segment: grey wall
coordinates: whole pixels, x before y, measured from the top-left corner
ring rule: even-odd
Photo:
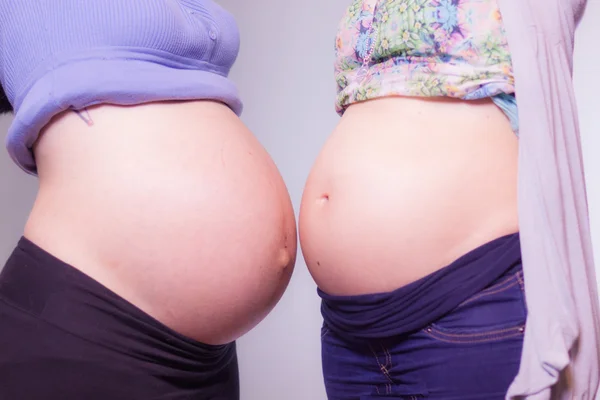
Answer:
[[[597,50],[600,33],[600,0],[589,0],[585,15],[577,31],[576,40],[574,74],[574,81],[578,104],[586,176],[593,245],[595,251],[597,275],[600,281],[600,156],[600,99],[600,79],[599,75],[600,55]]]
[[[274,0],[217,0],[236,16],[243,37],[241,54],[232,72],[246,105],[243,119],[275,159],[289,188],[296,210],[299,205],[303,185],[313,161],[337,120],[333,105],[334,87],[332,66],[334,37],[338,21],[351,0],[306,0],[297,2]],[[290,288],[279,305],[263,324],[240,341],[242,400],[325,400],[321,374],[319,332],[321,321],[315,287],[307,273],[304,262],[300,257]],[[600,92],[600,80],[597,72],[600,59],[595,43],[600,35],[600,0],[589,0],[587,12],[578,32],[576,60],[576,88],[580,109],[582,131],[586,162],[590,208],[596,253],[600,254],[600,158],[600,106],[597,97]]]
[[[350,0],[314,0],[292,1],[270,0],[216,0],[236,16],[241,31],[242,45],[240,55],[231,75],[238,86],[245,104],[243,120],[257,136],[275,160],[288,186],[297,213],[303,188],[310,169],[322,146],[338,120],[334,107],[335,84],[333,78],[333,59],[334,39],[338,23]],[[320,400],[326,398],[323,385],[320,358],[320,327],[322,322],[316,288],[306,269],[303,259],[299,257],[291,285],[277,308],[260,326],[239,341],[241,370],[242,400]]]
[[[217,0],[237,17],[242,36],[242,50],[232,75],[240,89],[246,105],[243,119],[272,155],[287,183],[296,210],[298,210],[302,189],[312,163],[337,120],[333,107],[334,88],[332,74],[333,39],[338,21],[349,0],[306,0],[299,2],[283,2],[279,0]],[[278,307],[264,322],[239,342],[242,394],[242,400],[325,400],[321,374],[319,334],[321,321],[316,288],[306,270],[303,260],[299,257],[292,283]],[[600,0],[589,0],[587,14],[579,30],[575,78],[580,111],[594,243],[596,254],[600,253],[600,159],[597,155],[600,144],[600,108],[596,97],[600,91],[600,81],[597,77],[600,55],[594,51],[600,32]],[[35,180],[21,173],[8,159],[5,151],[0,153],[0,263],[7,258],[21,232],[36,189]],[[9,123],[9,117],[0,117],[0,132],[5,132]]]
[[[37,190],[37,182],[35,178],[25,174],[11,161],[3,147],[0,150],[0,270],[3,266],[5,261],[14,247],[17,241],[22,234],[23,226],[33,203],[36,190]],[[4,142],[5,134],[9,126],[12,119],[9,115],[2,115],[0,118],[0,143]]]

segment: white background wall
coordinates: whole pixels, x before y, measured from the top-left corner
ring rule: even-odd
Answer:
[[[302,190],[310,168],[320,149],[338,119],[333,108],[334,87],[332,73],[333,39],[338,21],[350,0],[305,0],[297,2],[276,0],[217,0],[237,17],[242,37],[241,54],[231,76],[239,86],[245,103],[244,121],[252,129],[275,160],[287,183],[296,211],[299,207]],[[239,342],[242,394],[242,400],[325,400],[321,374],[319,336],[321,320],[315,286],[307,272],[303,259],[299,257],[292,283],[278,307],[263,323]],[[588,9],[577,36],[575,81],[580,113],[595,254],[600,254],[600,103],[600,55],[596,39],[600,36],[600,0],[588,0]],[[36,187],[36,180],[20,172],[9,160],[3,150],[0,154],[0,268],[21,235],[23,225],[34,198]],[[0,117],[0,136],[4,136],[10,122],[10,116]]]
[[[0,270],[3,266],[5,261],[10,254],[22,232],[24,223],[33,203],[35,194],[37,189],[37,181],[31,176],[21,173],[21,170],[13,164],[4,148],[0,146]],[[10,115],[1,115],[0,120],[0,142],[5,138],[11,119]]]

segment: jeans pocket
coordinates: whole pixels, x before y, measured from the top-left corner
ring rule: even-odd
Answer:
[[[485,343],[517,338],[521,339],[525,330],[525,324],[527,313],[525,301],[522,270],[510,275],[510,276],[502,278],[492,285],[468,299],[447,315],[427,327],[424,332],[436,340],[449,343],[468,344]]]

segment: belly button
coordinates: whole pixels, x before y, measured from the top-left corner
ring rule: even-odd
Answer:
[[[279,249],[277,257],[277,262],[280,267],[285,268],[289,266],[292,260],[292,256],[290,250],[289,250],[287,245],[285,245],[284,248]]]
[[[328,194],[324,194],[318,198],[316,202],[320,205],[328,203],[330,198]]]

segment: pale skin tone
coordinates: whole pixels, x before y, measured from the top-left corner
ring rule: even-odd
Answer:
[[[392,290],[433,272],[481,244],[500,236],[518,231],[516,190],[517,160],[517,139],[501,111],[489,100],[468,103],[449,99],[442,100],[394,98],[381,99],[350,107],[326,145],[315,165],[308,181],[302,204],[300,225],[302,242],[307,264],[320,287],[336,294],[359,294]],[[399,132],[387,118],[396,120],[401,115],[403,129]]]
[[[26,229],[27,236],[171,326],[207,343],[220,343],[235,338],[255,325],[275,304],[288,284],[296,253],[295,225],[289,198],[279,175],[255,140],[246,131],[223,105],[193,103],[181,108],[166,104],[132,108],[106,107],[92,108],[82,117],[75,113],[63,114],[49,125],[35,150],[40,169],[40,193]],[[392,290],[440,268],[480,244],[518,230],[516,197],[517,141],[504,114],[488,100],[472,103],[388,97],[350,107],[329,139],[310,174],[303,198],[299,224],[305,260],[318,285],[332,294],[358,294]],[[236,165],[243,152],[257,154],[262,161],[247,166],[264,170],[255,176],[270,176],[261,188],[245,175],[231,176],[232,172],[247,168],[221,169],[225,165]],[[258,241],[218,239],[249,225],[266,230]],[[241,140],[225,140],[222,134],[199,135],[195,127],[200,121],[205,126],[219,126],[226,119],[226,131]],[[233,182],[224,192],[207,197],[204,189],[224,180]],[[234,201],[239,190],[256,197],[257,201]],[[214,321],[210,330],[199,328],[200,321]],[[206,208],[222,214],[207,221]],[[180,136],[163,133],[172,131],[174,120]],[[242,213],[227,221],[234,208]],[[82,128],[95,134],[81,135]],[[232,293],[240,299],[231,304]],[[213,176],[214,165],[222,166]],[[245,225],[238,222],[251,216]]]
[[[349,107],[324,146],[310,174],[303,197],[299,222],[302,251],[313,278],[326,293],[341,295],[364,294],[391,291],[438,270],[476,247],[501,236],[518,232],[517,203],[517,170],[518,140],[504,114],[488,99],[475,102],[447,99],[421,99],[390,97],[356,104]]]
[[[260,322],[279,300],[291,277],[296,255],[296,227],[290,199],[279,172],[261,145],[228,107],[212,101],[149,104],[133,107],[104,106],[92,107],[83,113],[66,112],[56,117],[44,130],[34,148],[40,180],[40,190],[25,230],[25,236],[57,257],[79,269],[168,326],[194,339],[210,344],[221,344],[236,339]]]

